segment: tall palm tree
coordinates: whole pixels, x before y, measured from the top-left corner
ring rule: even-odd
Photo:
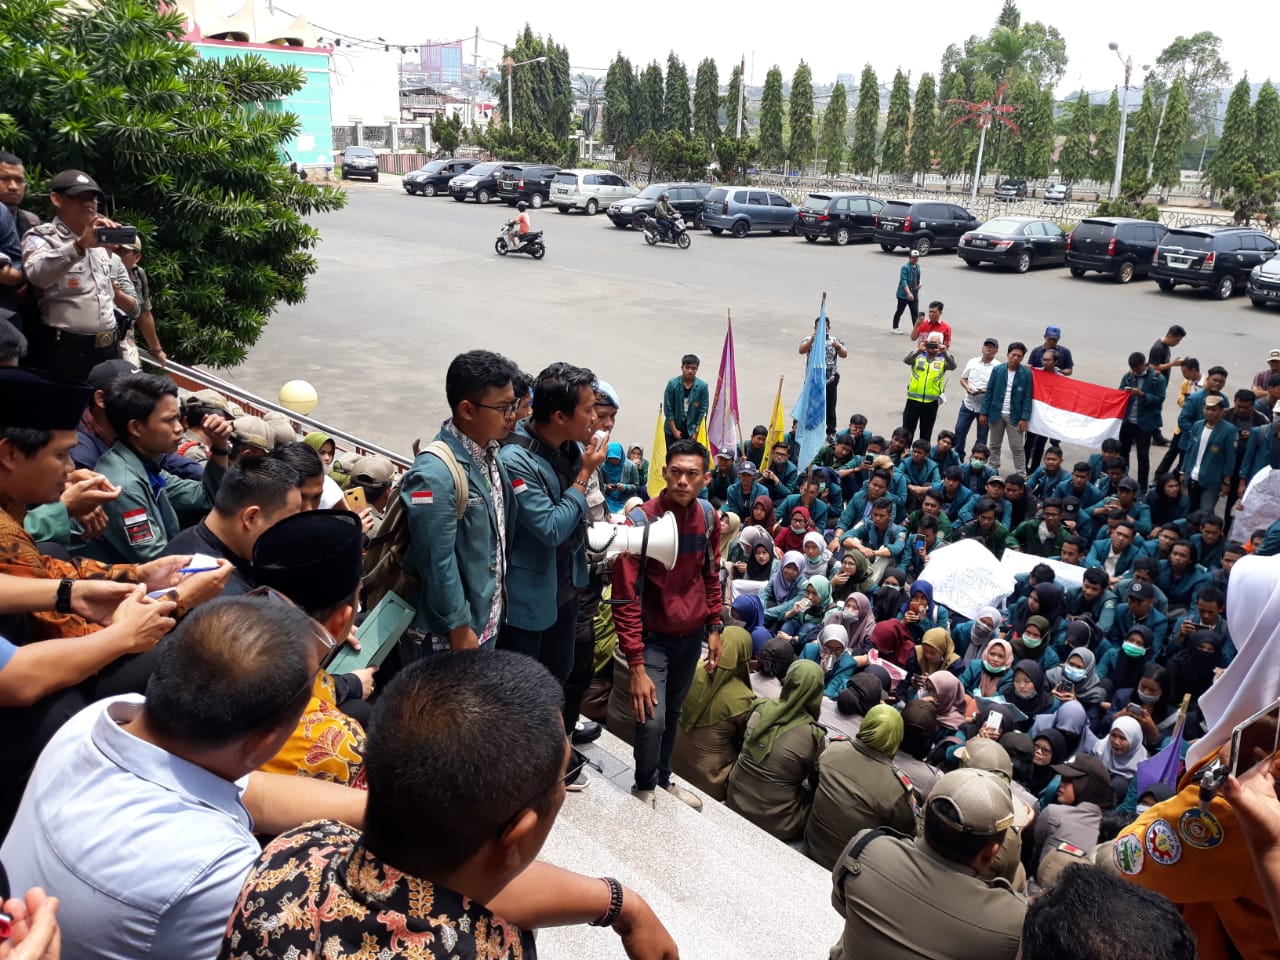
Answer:
[[[1003,82],[997,88],[995,102],[988,100],[978,102],[956,99],[948,99],[944,103],[961,106],[966,111],[948,126],[954,127],[967,122],[976,123],[980,130],[980,138],[971,193],[971,204],[975,204],[978,190],[987,130],[995,123],[1018,134],[1018,125],[1008,118],[1022,108],[1020,104],[1003,104],[1003,98],[1008,84]]]

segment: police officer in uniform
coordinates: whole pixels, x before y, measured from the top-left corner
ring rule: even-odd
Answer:
[[[66,170],[56,175],[51,182],[51,200],[58,213],[52,222],[32,227],[23,238],[22,255],[27,282],[39,292],[40,323],[29,330],[30,365],[82,381],[93,366],[103,361],[119,358],[116,309],[133,315],[138,308],[136,292],[119,260],[97,241],[97,229],[119,225],[97,212],[105,195],[95,181],[80,170]]]
[[[995,859],[1015,818],[1014,801],[1008,785],[997,775],[986,770],[960,769],[941,776],[925,802],[922,836],[915,839],[884,829],[862,830],[846,846],[834,872],[833,907],[846,917],[844,936],[831,952],[832,960],[872,957],[884,960],[1015,960],[1027,903],[1002,879],[979,879]]]
[[[927,441],[931,440],[940,400],[945,388],[945,373],[956,368],[957,364],[953,356],[947,352],[942,332],[935,331],[928,334],[918,348],[907,354],[903,362],[912,369],[903,414],[903,427],[908,433],[908,442],[918,426],[920,438]]]

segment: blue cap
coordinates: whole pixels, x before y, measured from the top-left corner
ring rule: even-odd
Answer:
[[[1051,325],[1046,328],[1044,336],[1047,338],[1052,338],[1059,339],[1061,336],[1061,328],[1055,325]]]
[[[615,408],[620,408],[620,400],[617,392],[608,382],[598,379],[594,388],[596,396],[595,405],[611,406]]]

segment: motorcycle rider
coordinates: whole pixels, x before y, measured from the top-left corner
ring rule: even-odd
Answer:
[[[673,234],[674,218],[678,217],[679,213],[670,202],[668,190],[663,192],[654,212],[660,235],[669,240]]]
[[[516,204],[517,216],[508,222],[507,239],[509,248],[513,252],[523,246],[520,239],[531,231],[531,221],[527,212],[528,206],[526,201],[521,200]]]

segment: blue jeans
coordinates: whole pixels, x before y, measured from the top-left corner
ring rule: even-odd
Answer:
[[[955,427],[956,441],[955,448],[962,459],[965,455],[967,438],[970,427],[981,415],[968,409],[962,402],[959,408]],[[985,444],[988,442],[989,427],[978,424],[977,429],[977,442]]]
[[[701,654],[705,630],[683,636],[662,635],[650,632],[645,632],[643,661],[646,673],[656,688],[657,702],[650,719],[636,723],[634,737],[635,777],[637,790],[653,790],[656,786],[669,786],[671,775],[670,760],[678,730],[678,722],[683,704],[690,689]]]

